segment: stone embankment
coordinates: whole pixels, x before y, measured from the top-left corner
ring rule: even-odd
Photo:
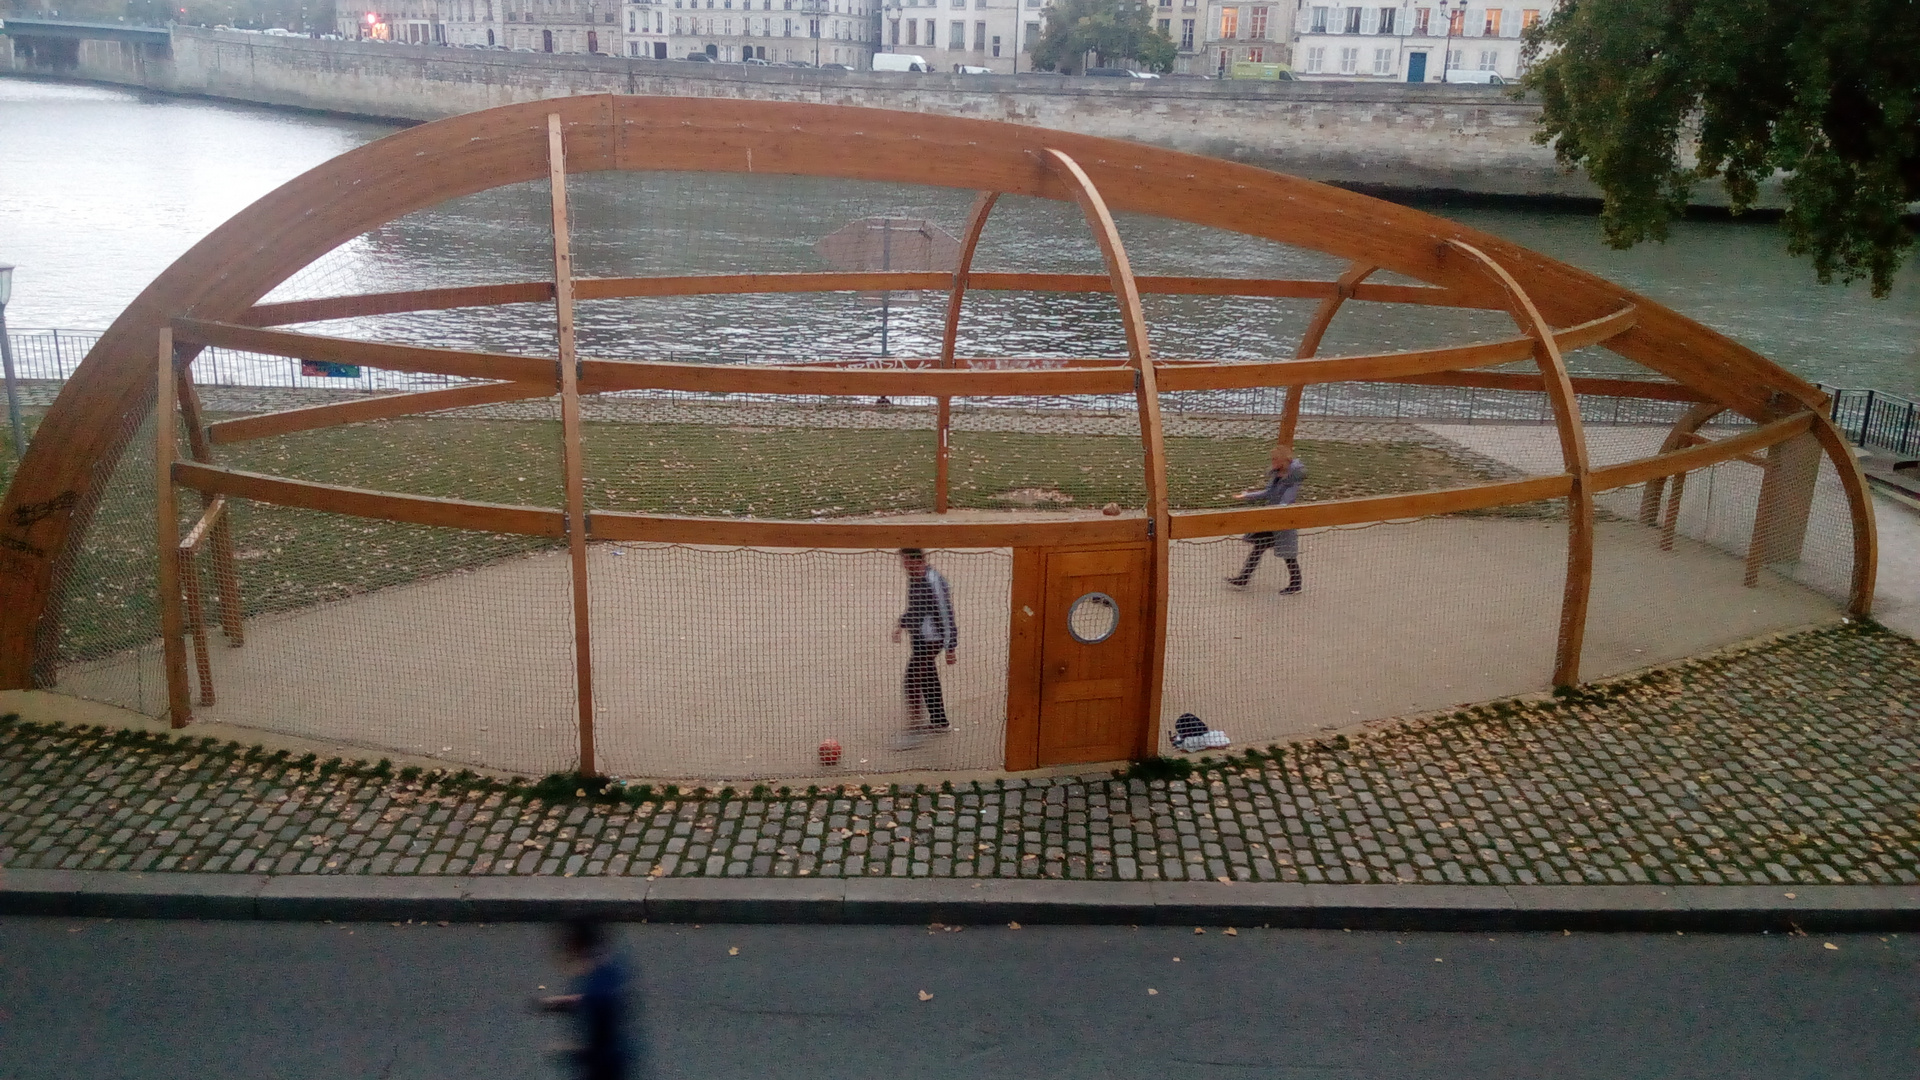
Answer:
[[[1266,166],[1313,179],[1400,191],[1458,191],[1502,196],[1592,197],[1595,191],[1585,178],[1559,169],[1549,148],[1533,143],[1539,107],[1498,87],[1391,84],[1088,80],[1043,74],[992,77],[760,68],[588,55],[540,54],[300,38],[178,27],[167,45],[87,40],[46,49],[0,37],[0,72],[79,79],[174,93],[409,121],[429,120],[499,105],[573,94],[608,93],[850,105],[1005,121],[1146,143]]]

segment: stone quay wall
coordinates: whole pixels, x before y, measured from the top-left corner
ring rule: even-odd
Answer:
[[[1321,82],[1265,83],[1176,79],[1106,80],[1035,74],[1012,76],[919,75],[717,65],[578,54],[542,54],[298,38],[181,27],[172,31],[171,48],[104,41],[69,42],[65,49],[20,47],[0,36],[0,72],[106,82],[158,91],[405,121],[423,121],[511,103],[577,94],[607,93],[841,104],[1005,121],[1130,140],[1268,167],[1313,179],[1397,191],[1458,191],[1492,195],[1591,198],[1597,193],[1585,178],[1559,169],[1550,150],[1531,141],[1540,109],[1499,87]]]

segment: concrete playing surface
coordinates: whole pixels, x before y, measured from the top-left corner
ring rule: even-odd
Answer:
[[[906,718],[900,681],[908,649],[888,640],[904,598],[904,577],[892,552],[798,552],[636,545],[595,545],[589,560],[599,767],[617,776],[732,779],[998,767],[1003,755],[1011,556],[1006,551],[936,552],[932,560],[952,580],[961,634],[958,665],[940,667],[954,731],[904,752],[888,747]],[[1192,711],[1243,745],[1548,687],[1565,567],[1565,525],[1548,519],[1447,518],[1304,533],[1305,592],[1283,597],[1284,567],[1271,557],[1245,592],[1224,583],[1249,551],[1237,538],[1174,544],[1164,723]],[[324,741],[534,773],[573,767],[577,750],[567,559],[544,553],[250,622],[246,646],[233,650],[212,635],[214,705],[196,710],[199,718]],[[1836,618],[1835,601],[1769,572],[1747,590],[1740,559],[1683,537],[1672,552],[1658,551],[1654,530],[1617,520],[1601,522],[1582,675],[1591,679],[1691,655],[1767,632]],[[145,698],[163,693],[152,650],[62,672],[61,692],[112,700],[133,684]],[[844,748],[839,766],[822,769],[816,750],[829,737]]]

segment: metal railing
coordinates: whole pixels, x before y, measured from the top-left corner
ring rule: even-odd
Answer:
[[[1551,423],[1551,404],[1542,392],[1399,384],[1338,384],[1309,386],[1301,412],[1307,417],[1450,423]],[[194,382],[204,386],[325,389],[352,392],[384,392],[455,384],[458,379],[359,368],[351,378],[305,373],[299,361],[209,347],[193,362]],[[1920,404],[1872,389],[1822,387],[1833,396],[1833,417],[1840,428],[1855,444],[1904,456],[1920,453]],[[65,382],[101,335],[98,331],[20,330],[10,335],[20,379]],[[1685,404],[1636,398],[1583,396],[1580,401],[1584,422],[1594,425],[1670,424],[1684,412]],[[1181,393],[1181,407],[1194,412],[1260,414],[1278,412],[1284,397],[1277,390]]]

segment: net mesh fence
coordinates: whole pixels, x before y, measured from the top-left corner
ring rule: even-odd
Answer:
[[[1003,549],[933,551],[930,562],[951,582],[961,647],[934,665],[951,731],[934,734],[905,689],[911,646],[892,641],[908,586],[897,552],[595,541],[587,556],[598,766],[621,776],[745,779],[996,767],[1005,751],[1013,552]],[[213,702],[199,717],[339,743],[534,773],[579,761],[569,566],[565,541],[377,521],[233,500],[230,562],[204,546],[194,561]],[[1553,502],[1299,533],[1300,593],[1283,558],[1266,553],[1244,591],[1227,584],[1254,550],[1238,536],[1173,543],[1164,717],[1193,712],[1243,745],[1547,687],[1567,562],[1565,506]],[[933,398],[648,391],[583,396],[582,450],[588,511],[781,521],[933,520],[940,403]],[[1664,505],[1649,519],[1645,484],[1601,494],[1584,675],[1596,678],[1833,615],[1853,572],[1848,506],[1830,463],[1798,456],[1795,495],[1766,494],[1763,470],[1737,460],[1689,475],[1668,537]],[[569,181],[575,273],[591,277],[950,269],[974,195],[940,188],[730,173],[580,175]],[[1308,386],[1294,449],[1308,470],[1302,501],[1386,495],[1562,473],[1562,453],[1545,394],[1402,384]],[[589,358],[710,363],[895,365],[939,356],[948,302],[946,290],[644,297],[579,302],[579,352]],[[564,506],[559,401],[545,397],[297,432],[216,447],[218,464],[316,483],[492,503]],[[1137,401],[1125,395],[951,398],[948,488],[952,517],[1139,515],[1147,502]],[[44,636],[39,669],[59,690],[159,715],[166,709],[155,591],[151,422],[104,479],[85,542],[58,573],[58,633]],[[269,302],[368,292],[547,280],[553,271],[547,184],[543,181],[496,189],[414,213],[347,242],[273,290]],[[1162,393],[1169,500],[1176,511],[1238,507],[1240,492],[1264,486],[1287,389]],[[1126,339],[1112,294],[970,290],[963,301],[955,355],[1010,367],[1126,356]],[[208,350],[194,364],[209,421],[461,383],[459,379]],[[1147,295],[1155,356],[1235,362],[1291,358],[1318,300]],[[1137,274],[1330,279],[1346,268],[1337,258],[1235,234],[1121,213],[1117,220]],[[354,338],[548,356],[556,347],[553,304],[335,319],[298,328]],[[1007,196],[987,220],[974,270],[1105,275],[1100,251],[1075,205]],[[1515,337],[1508,314],[1348,301],[1327,331],[1323,357]],[[1595,468],[1656,454],[1686,404],[1588,394],[1580,402]],[[1568,356],[1578,372],[1634,377],[1651,374],[1598,349]],[[242,626],[236,646],[222,627],[230,591]],[[202,507],[182,492],[183,533]]]

